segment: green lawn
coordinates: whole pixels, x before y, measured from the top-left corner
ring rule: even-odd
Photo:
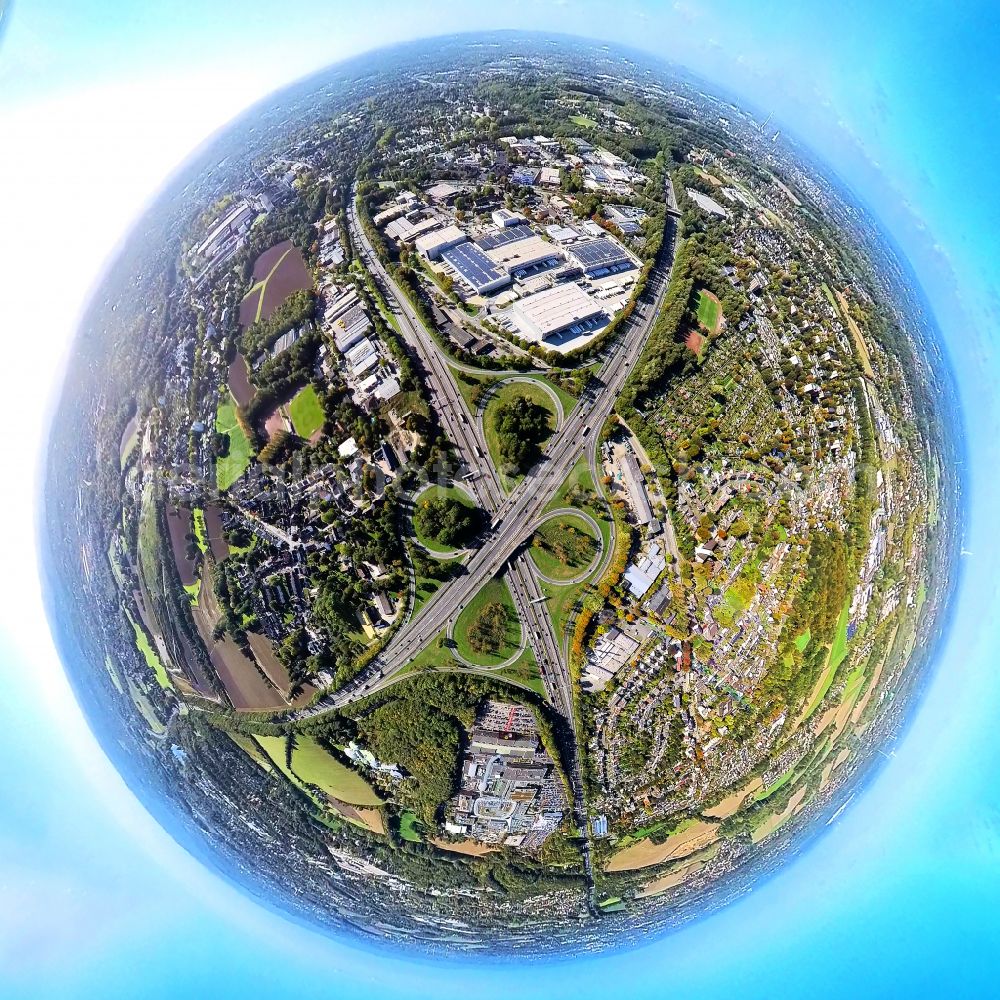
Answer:
[[[754,801],[762,801],[767,798],[786,784],[793,776],[795,772],[794,768],[787,771],[783,774],[771,785],[757,792],[754,797]]]
[[[400,835],[403,840],[415,843],[420,843],[424,839],[420,831],[424,828],[415,813],[405,809],[400,816]]]
[[[312,736],[296,735],[290,770],[286,762],[286,737],[255,735],[254,739],[260,746],[274,765],[297,786],[316,786],[330,796],[348,804],[360,806],[378,806],[383,802],[368,783],[358,774],[335,759]]]
[[[510,592],[505,582],[500,579],[493,579],[488,582],[469,602],[459,616],[456,622],[453,635],[459,654],[470,663],[481,666],[494,667],[505,661],[515,654],[521,642],[521,628]],[[472,649],[468,639],[468,629],[484,606],[497,602],[507,607],[508,623],[505,643],[497,653],[480,653]]]
[[[811,639],[811,631],[808,629],[794,639],[795,646],[800,652],[804,652],[808,646]]]
[[[833,642],[824,672],[822,681],[808,707],[802,721],[806,721],[820,705],[833,684],[837,669],[847,655],[847,629],[850,600],[848,598],[839,617]],[[803,634],[809,641],[810,635],[808,630]],[[796,641],[797,646],[804,636],[800,636]],[[799,649],[806,648],[804,643]]]
[[[430,598],[442,585],[442,581],[417,575],[415,583],[415,599],[412,614],[416,615],[423,606]],[[450,560],[438,560],[443,563],[447,564],[461,561],[462,557],[458,557]]]
[[[556,407],[548,392],[539,385],[522,383],[507,383],[500,387],[490,399],[483,414],[483,424],[486,441],[490,456],[499,472],[502,485],[509,492],[524,477],[522,472],[513,472],[511,476],[500,470],[505,463],[501,460],[499,441],[495,425],[496,413],[501,405],[518,397],[525,397],[547,410],[549,414],[549,427],[550,433],[556,429]]]
[[[430,671],[460,671],[468,669],[456,659],[450,648],[442,643],[446,641],[443,631],[409,663],[402,673],[408,675]],[[523,652],[514,663],[507,667],[492,672],[491,676],[528,687],[544,698],[546,694],[536,660],[530,646],[526,646]]]
[[[227,455],[218,459],[216,465],[217,488],[224,492],[238,480],[249,466],[251,458],[250,453],[250,443],[237,420],[235,403],[230,395],[226,400],[219,404],[216,421],[216,431],[229,435],[229,449]]]
[[[308,440],[314,433],[322,428],[325,421],[325,416],[322,405],[313,386],[310,384],[300,391],[291,401],[288,406],[289,413],[296,435]]]
[[[528,687],[545,699],[546,691],[538,667],[536,658],[529,644],[515,663],[496,672],[495,676]]]
[[[348,804],[360,806],[377,806],[382,804],[382,800],[362,776],[337,760],[314,739],[306,736],[295,736],[296,745],[292,757],[292,770],[304,783],[317,786],[329,795]]]
[[[529,550],[532,559],[540,572],[555,580],[569,580],[580,574],[593,560],[597,552],[596,544],[592,527],[579,516],[565,515],[553,519],[542,525],[536,533],[548,546],[543,545],[534,540]],[[582,560],[563,563],[552,553],[551,547],[567,529],[574,529],[592,539],[595,544]]]
[[[414,503],[415,508],[424,501],[434,499],[439,497],[457,500],[469,509],[475,509],[476,506],[471,497],[462,489],[454,486],[444,487],[437,485],[432,485],[417,497]],[[422,546],[431,552],[443,554],[455,551],[418,531],[414,518],[412,525],[414,535]]]
[[[569,121],[582,128],[592,129],[597,127],[598,123],[593,119],[581,114],[576,114],[569,117]]]
[[[143,627],[126,611],[126,616],[134,631],[136,647],[143,656],[147,664],[153,672],[160,687],[164,689],[172,688],[172,682],[156,651],[151,644]]]
[[[720,321],[721,311],[721,306],[718,299],[710,293],[702,289],[698,293],[697,317],[700,324],[711,333],[715,332]]]
[[[839,617],[830,655],[830,664],[836,669],[843,661],[847,654],[847,629],[850,604],[850,599],[848,598]]]
[[[608,552],[611,536],[611,526],[605,506],[599,498],[594,480],[585,457],[581,456],[552,500],[546,508],[546,512],[567,507],[575,506],[589,513],[599,523],[604,551]],[[548,599],[547,606],[558,640],[562,641],[567,618],[579,594],[589,585],[585,582],[575,585],[553,585],[543,581],[540,585],[543,593]],[[595,498],[593,503],[573,503],[571,497],[576,487]]]

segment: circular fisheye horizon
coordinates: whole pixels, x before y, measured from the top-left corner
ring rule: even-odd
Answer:
[[[138,222],[95,296],[78,336],[51,435],[42,525],[47,601],[58,648],[88,721],[130,786],[175,837],[258,899],[328,931],[430,952],[538,958],[626,947],[717,909],[772,872],[844,809],[910,714],[946,621],[958,556],[957,403],[937,331],[915,280],[866,209],[768,118],[757,118],[680,71],[595,42],[505,32],[416,42],[343,62],[271,96],[226,128],[179,173]]]

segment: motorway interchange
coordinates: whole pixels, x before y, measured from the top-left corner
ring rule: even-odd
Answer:
[[[581,834],[587,826],[576,734],[573,693],[566,648],[555,633],[537,573],[525,547],[546,508],[582,454],[598,482],[597,453],[601,430],[614,407],[619,394],[640,356],[666,291],[676,246],[672,218],[668,223],[670,233],[631,315],[607,353],[596,378],[550,439],[540,460],[511,492],[505,495],[478,421],[471,415],[456,384],[454,369],[379,259],[358,218],[355,198],[347,211],[350,234],[355,250],[379,287],[405,343],[419,357],[431,402],[464,470],[466,484],[491,520],[478,546],[466,563],[464,573],[438,590],[415,616],[402,626],[385,649],[358,676],[302,713],[312,715],[350,703],[387,685],[451,622],[490,579],[503,573],[540,671],[549,700],[574,735],[570,779],[574,792],[574,819]],[[589,855],[584,858],[589,875]]]

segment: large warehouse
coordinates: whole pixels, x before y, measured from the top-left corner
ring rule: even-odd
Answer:
[[[604,324],[606,317],[603,305],[590,297],[576,282],[568,282],[523,298],[512,304],[512,315],[527,338],[536,341],[559,338],[566,339],[590,332]]]
[[[528,239],[535,235],[531,227],[524,223],[520,223],[482,236],[475,241],[482,250],[487,251],[515,242]]]
[[[594,278],[622,272],[637,267],[634,258],[616,241],[608,237],[601,237],[596,239],[579,243],[570,248],[570,254],[579,264],[585,275]]]
[[[487,250],[487,254],[496,266],[510,274],[512,278],[518,280],[552,268],[564,261],[564,256],[557,247],[532,233],[528,238],[519,240]],[[511,232],[522,227],[512,227]]]
[[[511,284],[510,276],[496,267],[490,257],[474,243],[466,242],[445,251],[441,255],[443,260],[452,268],[459,280],[475,294],[483,295]]]

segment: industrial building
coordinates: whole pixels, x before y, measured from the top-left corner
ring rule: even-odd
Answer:
[[[465,242],[442,252],[442,260],[450,266],[459,280],[475,294],[481,295],[489,293],[512,283],[509,274],[497,268],[489,256],[474,243]]]
[[[435,261],[440,259],[443,252],[467,241],[468,237],[457,225],[450,225],[442,229],[421,236],[415,242],[416,250],[430,261]]]
[[[565,261],[564,255],[554,246],[533,233],[526,238],[487,249],[486,253],[498,268],[505,271],[516,281],[552,268]],[[512,227],[511,232],[520,227]]]
[[[575,282],[562,284],[519,300],[512,305],[512,315],[528,340],[540,341],[561,336],[573,336],[592,331],[606,322],[606,315],[600,302],[594,300]]]
[[[517,226],[525,223],[525,218],[522,214],[511,211],[505,208],[494,210],[491,216],[495,225],[502,228]]]
[[[710,214],[723,218],[728,218],[729,214],[728,210],[712,198],[693,188],[686,188],[686,193],[696,204],[700,209]]]
[[[447,807],[444,829],[447,834],[461,836],[487,844],[535,850],[561,825],[567,806],[562,780],[539,738],[534,712],[526,706],[489,700],[480,709],[469,733],[462,763],[459,791]]]
[[[535,235],[531,227],[522,222],[521,224],[513,225],[482,236],[476,240],[477,245],[484,251],[489,251],[505,245],[530,238]]]
[[[640,469],[635,455],[629,450],[622,463],[622,476],[632,505],[636,520],[639,525],[646,525],[652,521],[653,517],[644,483],[644,478]]]

